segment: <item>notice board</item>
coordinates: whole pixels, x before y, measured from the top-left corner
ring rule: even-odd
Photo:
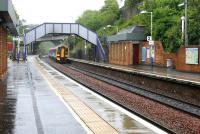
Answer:
[[[198,48],[186,48],[186,64],[193,64],[197,65],[199,60],[198,57],[199,57]]]

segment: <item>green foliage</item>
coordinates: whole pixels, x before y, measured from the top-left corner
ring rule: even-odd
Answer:
[[[118,4],[116,0],[105,0],[105,5],[98,11],[92,10],[88,10],[83,13],[78,19],[76,22],[77,22],[95,31],[96,31],[102,27],[106,26],[107,25],[112,25],[119,17],[119,8]]]
[[[200,43],[200,22],[199,24],[200,20],[200,13],[199,15],[200,11],[200,0],[191,0],[189,4],[188,17],[189,21],[188,22],[188,29],[189,43],[193,45],[199,45]]]
[[[131,8],[133,8],[137,6],[137,4],[141,3],[143,0],[125,0],[125,1],[124,5],[126,9]]]
[[[154,40],[159,40],[163,43],[165,51],[171,52],[175,52],[183,43],[183,41],[181,38],[181,16],[184,16],[184,7],[178,7],[179,4],[183,2],[183,0],[148,0],[150,1],[146,1],[144,5],[140,7],[141,10],[145,10],[151,12],[153,12],[153,36]],[[188,0],[189,7],[188,12],[188,26],[189,44],[199,44],[200,29],[200,25],[198,22],[200,21],[200,17],[199,13],[200,11],[199,4],[200,0]],[[147,20],[150,20],[149,16],[146,13],[144,21],[142,21],[147,27],[148,31],[150,31],[150,22]],[[144,20],[143,19],[144,14],[141,14],[140,20]]]
[[[84,12],[81,17],[78,17],[80,18],[76,21],[79,23],[85,25],[85,26],[90,28],[91,29],[95,31],[98,29],[99,29],[100,25],[100,20],[98,16],[99,16],[99,12],[97,11],[88,10]]]
[[[105,0],[105,5],[101,8],[99,17],[100,17],[101,22],[101,26],[112,25],[114,22],[115,21],[118,19],[119,15],[119,6],[116,0]]]
[[[136,8],[140,10],[140,11],[145,10],[149,12],[153,12],[153,39],[161,41],[163,45],[166,52],[176,52],[179,47],[185,43],[181,36],[181,16],[184,16],[184,6],[178,7],[179,4],[184,2],[184,0],[125,0],[125,9]],[[146,26],[146,35],[150,35],[150,23],[151,17],[150,19],[150,14],[138,14],[126,21],[123,20],[123,16],[119,14],[119,10],[118,5],[115,0],[105,0],[105,5],[98,11],[90,11],[93,13],[85,13],[78,19],[82,19],[83,21],[78,21],[82,24],[98,32],[99,36],[108,36],[116,33],[116,28],[109,28],[103,29],[107,25],[111,25],[118,26],[120,30],[129,26],[138,25],[142,25]],[[200,44],[200,4],[200,0],[188,0],[188,28],[189,44],[196,45]],[[142,3],[144,4],[139,4]]]

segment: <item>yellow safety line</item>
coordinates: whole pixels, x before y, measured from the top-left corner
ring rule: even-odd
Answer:
[[[85,124],[94,134],[118,134],[119,132],[104,120],[88,106],[84,103],[75,95],[70,91],[66,89],[63,85],[58,82],[36,61],[34,61],[34,62],[39,69],[40,71],[49,82],[56,90],[57,93],[61,95],[63,100],[66,102]]]

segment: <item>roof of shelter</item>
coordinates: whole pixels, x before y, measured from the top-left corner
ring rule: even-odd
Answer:
[[[19,31],[17,27],[19,24],[19,22],[17,18],[17,15],[14,8],[12,3],[11,0],[0,0],[0,25],[4,26],[10,33],[10,34],[14,35],[18,35]]]
[[[108,42],[112,42],[123,41],[141,41],[146,40],[145,31],[144,26],[131,26],[125,29],[123,29],[115,35],[109,36],[108,38]]]
[[[144,26],[129,26],[128,28],[124,29],[123,29],[117,33],[120,34],[133,33],[144,33]]]

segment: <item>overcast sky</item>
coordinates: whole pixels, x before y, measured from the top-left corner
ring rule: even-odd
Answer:
[[[99,10],[104,4],[104,0],[12,0],[13,4],[14,5],[16,9],[18,14],[20,15],[20,19],[25,19],[27,22],[27,24],[40,24],[46,22],[74,22],[83,12],[84,11],[88,9],[95,10]],[[119,5],[122,6],[124,0],[118,0]]]

